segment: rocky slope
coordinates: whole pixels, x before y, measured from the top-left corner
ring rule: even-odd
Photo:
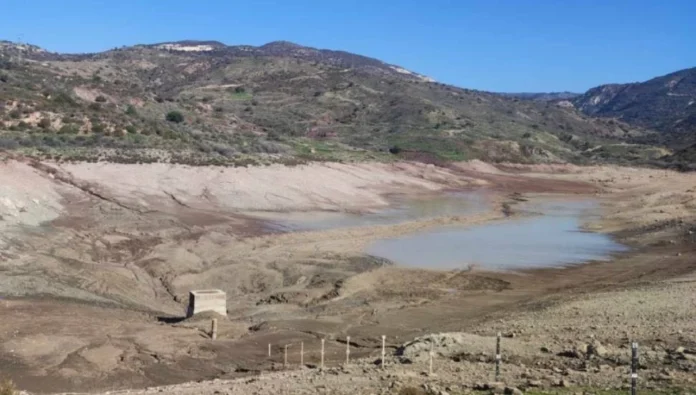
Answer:
[[[476,158],[522,162],[541,162],[643,159],[663,155],[649,146],[633,146],[632,154],[610,148],[652,134],[618,121],[592,119],[566,106],[463,89],[439,83],[417,73],[378,60],[341,51],[320,50],[286,42],[275,42],[260,46],[229,46],[213,41],[186,41],[118,48],[103,53],[71,55],[51,53],[38,47],[0,42],[0,147],[45,157],[81,160],[105,159],[124,162],[164,161],[197,164],[237,164],[307,160],[387,159],[393,155],[430,162]]]
[[[627,84],[612,84],[595,87],[573,100],[575,106],[588,115],[615,118],[631,124],[661,131],[662,135],[658,141],[663,143],[681,145],[685,143],[693,143],[696,130],[696,68],[689,68],[643,82]]]

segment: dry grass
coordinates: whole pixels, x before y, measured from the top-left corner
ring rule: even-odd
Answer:
[[[17,393],[16,387],[13,381],[12,381],[8,379],[3,379],[5,380],[0,381],[0,395],[16,395]]]

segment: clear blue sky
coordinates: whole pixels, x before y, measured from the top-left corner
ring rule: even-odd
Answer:
[[[344,50],[378,58],[430,76],[440,81],[468,88],[496,91],[582,91],[601,83],[638,81],[696,65],[696,0],[427,0],[423,1],[407,0],[268,0],[2,0],[0,15],[0,39],[21,40],[58,52],[93,52],[124,45],[190,39],[209,39],[231,44],[257,45],[276,40],[286,40],[314,47]]]

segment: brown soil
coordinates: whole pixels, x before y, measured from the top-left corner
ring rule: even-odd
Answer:
[[[515,333],[507,367],[511,382],[523,382],[522,374],[543,377],[547,385],[564,376],[554,370],[572,369],[576,385],[620,386],[624,360],[596,359],[598,374],[574,359],[555,355],[580,342],[591,342],[591,334],[615,354],[624,356],[628,339],[649,345],[661,363],[646,363],[657,378],[662,368],[671,371],[670,385],[684,384],[695,371],[693,360],[669,352],[680,346],[694,351],[694,318],[684,306],[693,304],[695,175],[611,167],[575,168],[465,164],[448,169],[412,164],[313,165],[296,168],[230,169],[156,165],[58,165],[12,160],[0,165],[1,254],[0,365],[21,389],[37,392],[92,391],[182,383],[188,381],[243,376],[279,367],[282,345],[290,344],[290,358],[297,361],[298,343],[306,344],[308,363],[317,363],[318,339],[327,338],[327,364],[334,366],[344,359],[345,336],[350,335],[354,357],[377,355],[380,335],[387,335],[390,349],[424,334],[439,332],[465,332],[467,347],[488,347],[495,332]],[[475,270],[450,272],[404,269],[363,254],[364,245],[374,240],[447,224],[471,225],[504,218],[502,207],[513,193],[587,194],[601,200],[605,215],[586,224],[589,229],[610,232],[635,249],[612,260],[559,269],[496,273]],[[492,192],[492,210],[474,216],[441,218],[394,225],[283,234],[271,233],[250,215],[255,210],[358,210],[386,205],[386,195],[428,193],[459,188],[486,188]],[[277,393],[290,376],[296,384],[283,393],[308,393],[320,384],[337,393],[378,392],[425,379],[410,375],[423,367],[397,364],[395,359],[389,374],[399,379],[380,379],[384,374],[367,367],[351,387],[348,375],[315,376],[281,372],[261,382],[235,382],[234,386],[220,382],[194,387],[178,387],[172,393],[253,393]],[[220,320],[219,340],[208,339],[209,319],[182,320],[187,294],[192,289],[215,287],[228,292],[228,318]],[[488,378],[491,362],[476,353],[447,346],[438,352],[442,383],[455,377],[466,385]],[[551,353],[538,352],[541,346],[553,349]],[[266,355],[269,342],[273,347],[271,358]]]

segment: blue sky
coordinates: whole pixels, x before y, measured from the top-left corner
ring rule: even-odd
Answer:
[[[426,1],[404,0],[281,0],[196,0],[2,0],[0,16],[0,39],[20,40],[61,52],[93,52],[124,45],[191,39],[209,39],[231,44],[257,45],[276,40],[286,40],[314,47],[344,50],[378,58],[430,76],[440,81],[468,88],[495,91],[582,91],[602,83],[639,81],[688,67],[696,67],[696,0],[430,0]]]

